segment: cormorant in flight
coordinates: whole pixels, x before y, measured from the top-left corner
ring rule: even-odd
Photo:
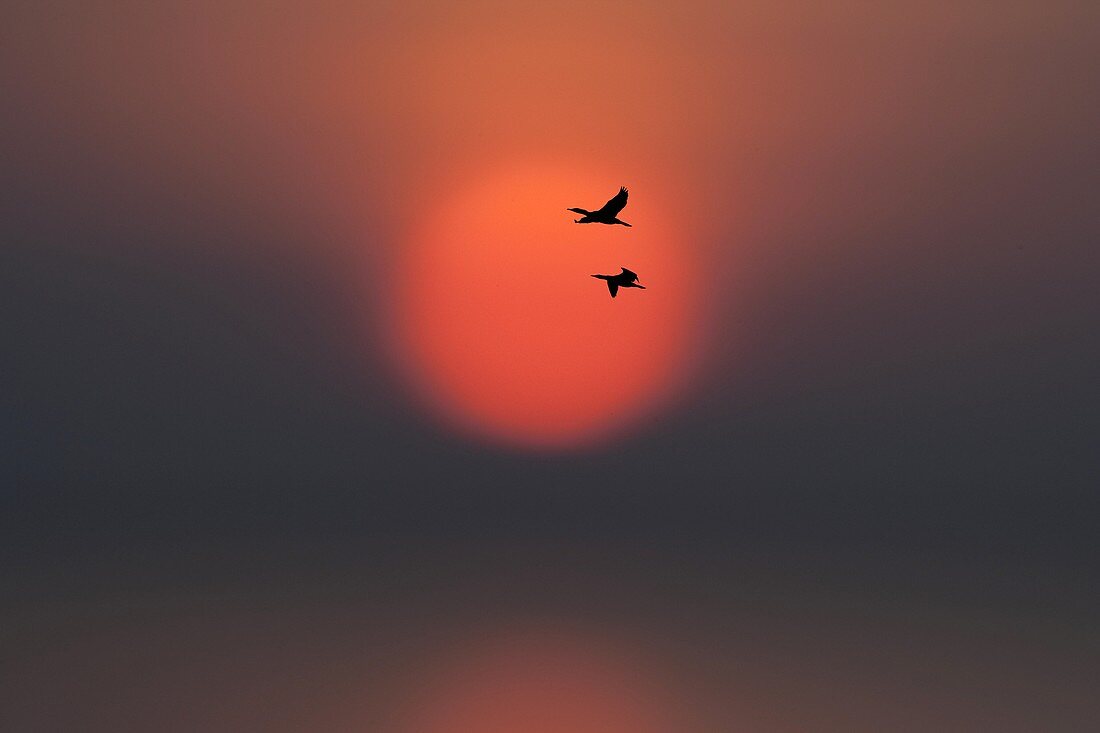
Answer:
[[[569,208],[568,210],[582,215],[582,218],[573,220],[576,223],[599,223],[612,225],[617,224],[628,227],[632,225],[617,218],[618,213],[624,208],[627,202],[628,192],[626,188],[621,187],[619,192],[600,209],[596,211],[590,211],[580,208]]]
[[[645,289],[645,287],[637,283],[638,276],[633,272],[625,268],[621,268],[621,273],[614,275],[593,274],[592,277],[605,280],[612,298],[616,297],[619,288],[636,288]]]

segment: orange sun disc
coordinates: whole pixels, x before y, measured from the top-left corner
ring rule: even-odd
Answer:
[[[646,416],[675,393],[694,359],[697,272],[689,234],[670,220],[676,210],[676,200],[635,182],[555,167],[533,167],[485,177],[418,215],[418,222],[404,244],[393,285],[395,305],[393,343],[400,365],[421,398],[443,420],[469,434],[505,444],[552,449],[586,446],[615,434]],[[629,203],[619,216],[634,227],[574,223],[569,207],[598,209],[622,184],[631,188]],[[624,289],[612,300],[605,282],[590,275],[619,273],[621,266],[636,272],[646,289]]]

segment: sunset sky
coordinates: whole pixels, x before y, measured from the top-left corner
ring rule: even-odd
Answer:
[[[0,729],[15,731],[279,731],[402,733],[1093,731],[1099,707],[1100,348],[1100,7],[1094,2],[461,2],[89,2],[8,2],[0,12],[0,598]],[[569,207],[597,208],[622,186],[631,189],[622,227],[574,224]],[[646,289],[609,293],[591,274],[635,270]]]

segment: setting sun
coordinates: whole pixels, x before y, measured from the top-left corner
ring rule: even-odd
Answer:
[[[615,178],[556,167],[530,168],[490,175],[453,194],[438,210],[429,211],[410,235],[397,273],[395,344],[406,373],[429,408],[473,434],[501,442],[539,447],[568,447],[588,444],[621,429],[670,397],[692,361],[697,306],[691,281],[697,274],[689,239],[660,215],[671,205],[666,195],[638,186],[622,216],[634,226],[575,225],[571,205],[597,209],[624,183]],[[617,273],[622,266],[637,272],[647,290],[629,289],[612,300],[604,283],[589,276],[598,273]]]

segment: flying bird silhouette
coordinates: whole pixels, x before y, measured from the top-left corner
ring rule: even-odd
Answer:
[[[632,225],[616,218],[618,214],[627,204],[628,192],[625,187],[621,187],[619,192],[597,211],[591,211],[581,208],[569,208],[568,210],[582,215],[582,218],[573,220],[577,223],[599,223],[612,225],[617,224],[628,227]]]
[[[615,298],[620,287],[625,288],[633,288],[646,289],[645,287],[636,282],[638,278],[637,274],[625,268],[621,268],[621,273],[614,275],[594,274],[592,277],[606,281],[611,297]]]

